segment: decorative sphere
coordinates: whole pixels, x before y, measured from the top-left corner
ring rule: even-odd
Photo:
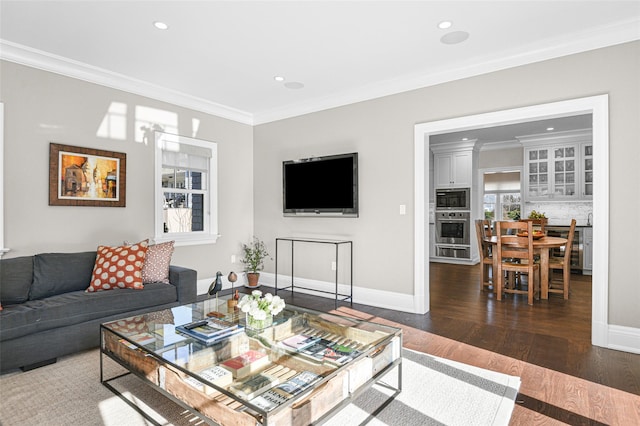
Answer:
[[[228,277],[228,281],[233,283],[237,281],[237,277],[236,273],[232,271],[232,272],[229,273]]]

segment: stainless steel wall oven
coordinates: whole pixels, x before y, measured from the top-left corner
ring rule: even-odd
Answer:
[[[449,244],[470,245],[470,212],[448,212],[436,211],[436,244]]]

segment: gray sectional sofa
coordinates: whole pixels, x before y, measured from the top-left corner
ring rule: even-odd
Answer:
[[[3,308],[0,312],[0,371],[5,372],[16,368],[29,369],[55,362],[56,358],[100,345],[99,325],[104,322],[195,302],[197,289],[196,270],[170,265],[169,276],[170,283],[145,283],[143,290],[120,289],[90,293],[85,292],[90,283],[97,252],[81,252],[77,253],[50,253],[0,260],[0,301]]]

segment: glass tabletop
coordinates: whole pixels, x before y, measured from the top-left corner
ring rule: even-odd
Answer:
[[[263,329],[253,329],[248,326],[245,313],[227,303],[229,297],[208,299],[195,303],[101,324],[118,344],[154,357],[173,368],[184,381],[206,393],[219,392],[247,403],[248,407],[266,411],[275,408],[287,399],[270,404],[274,401],[265,401],[265,396],[280,397],[273,390],[265,394],[265,389],[277,388],[303,392],[306,387],[318,386],[330,379],[343,369],[363,358],[374,356],[393,341],[398,348],[394,353],[399,353],[401,329],[329,313],[320,312],[289,305],[273,318],[273,324]]]

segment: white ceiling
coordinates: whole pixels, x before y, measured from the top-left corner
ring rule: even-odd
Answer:
[[[640,0],[626,1],[601,0],[509,1],[190,1],[21,1],[1,0],[0,5],[0,58],[88,80],[251,124],[257,124],[564,55],[640,39]],[[443,44],[440,37],[455,31],[469,32],[469,38],[460,44]],[[163,32],[153,27],[153,21],[164,21],[171,27]],[[453,26],[446,30],[438,29],[438,22],[451,19]],[[303,83],[304,88],[288,89],[285,83]],[[285,76],[284,83],[273,80],[276,75]]]

